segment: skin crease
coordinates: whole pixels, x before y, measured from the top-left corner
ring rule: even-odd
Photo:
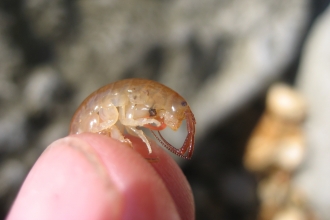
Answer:
[[[34,165],[27,177],[7,217],[8,220],[23,219],[77,219],[81,220],[93,219],[97,220],[108,219],[194,219],[194,205],[192,193],[189,185],[181,170],[175,162],[164,150],[152,143],[153,153],[149,155],[143,142],[138,138],[132,138],[134,150],[124,144],[103,135],[85,133],[67,137],[54,142],[47,148]],[[149,163],[144,157],[152,159]]]

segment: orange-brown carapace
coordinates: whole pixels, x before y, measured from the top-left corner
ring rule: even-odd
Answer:
[[[102,87],[93,93],[84,100],[73,116],[70,127],[70,134],[77,134],[85,132],[89,132],[107,135],[122,142],[127,143],[131,145],[131,141],[123,136],[124,128],[130,133],[141,138],[146,145],[150,154],[152,151],[149,141],[141,129],[136,127],[145,127],[151,130],[158,141],[171,152],[185,159],[190,159],[192,155],[194,147],[195,125],[196,124],[194,116],[189,106],[183,97],[171,89],[155,81],[143,79],[125,79]],[[181,148],[176,148],[163,138],[159,131],[164,129],[168,126],[175,131],[180,127],[184,118],[186,121],[188,134]],[[158,135],[154,132],[157,131]]]

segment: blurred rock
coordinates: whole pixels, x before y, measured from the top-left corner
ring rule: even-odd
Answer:
[[[330,199],[330,162],[329,158],[330,152],[330,137],[329,133],[330,129],[330,65],[330,8],[328,8],[317,20],[308,38],[303,51],[303,55],[301,64],[299,68],[299,75],[297,83],[299,89],[306,99],[309,106],[308,117],[305,126],[305,131],[307,136],[308,150],[308,159],[304,165],[296,180],[297,184],[304,189],[314,208],[321,219],[330,219],[330,213],[329,209]]]
[[[258,194],[261,202],[260,206],[260,210],[258,218],[260,220],[316,220],[315,212],[311,210],[309,206],[308,199],[305,194],[292,183],[291,175],[285,172],[277,171],[272,173],[265,179],[261,181],[258,187]]]
[[[305,139],[302,135],[298,133],[298,134],[294,135],[282,139],[279,144],[275,155],[274,162],[277,166],[284,170],[289,171],[293,171],[299,168],[299,167],[305,158],[306,150],[306,146]]]
[[[0,60],[0,80],[7,79],[9,79],[22,63],[22,57],[20,52],[19,47],[16,46],[12,44],[12,42],[8,33],[10,28],[11,23],[13,18],[7,15],[7,14],[0,10],[0,55],[1,53]]]
[[[42,151],[55,140],[59,139],[65,136],[69,133],[68,130],[68,121],[71,119],[67,118],[63,118],[61,117],[44,130],[42,132],[41,137],[38,141],[37,146],[38,149]]]
[[[274,84],[269,90],[267,94],[266,109],[249,140],[244,158],[245,167],[251,171],[259,174],[258,194],[260,201],[259,220],[312,220],[314,215],[308,206],[307,200],[302,194],[294,185],[292,181],[292,177],[301,164],[305,156],[306,147],[305,138],[302,128],[302,122],[306,115],[306,103],[302,95],[289,86],[284,84]]]
[[[8,193],[9,192],[11,187],[19,188],[20,184],[20,183],[23,179],[27,170],[25,166],[20,162],[16,160],[9,160],[5,163],[1,164],[0,175],[0,179],[2,180],[0,183],[0,195],[1,197]]]
[[[210,145],[210,140],[202,139],[214,130],[214,126],[220,124],[257,96],[284,73],[298,54],[299,47],[310,22],[311,0],[263,0],[231,1],[222,0],[138,1],[129,0],[125,1],[103,0],[88,1],[52,0],[35,0],[15,1],[7,0],[0,3],[0,148],[2,163],[20,160],[25,167],[29,167],[48,143],[66,133],[65,128],[76,108],[85,97],[101,86],[122,78],[135,77],[154,79],[167,85],[183,95],[191,105],[197,121],[197,144],[203,140],[203,146],[219,146],[219,141]],[[237,210],[249,202],[232,201],[232,209],[225,205],[229,199],[223,200],[219,192],[221,202],[206,198],[202,206],[207,208],[198,216],[205,216],[204,213],[220,213],[224,215],[237,216]],[[248,198],[254,201],[250,207],[238,215],[247,219],[252,216],[256,205],[255,199]],[[215,196],[211,189],[217,188],[212,184],[200,186],[208,195]],[[207,167],[217,183],[219,173],[216,166]],[[229,178],[223,186],[240,181],[239,177]],[[10,203],[10,197],[0,195],[0,203]],[[180,137],[170,141],[175,146],[182,145]],[[240,198],[239,193],[228,193],[227,197]],[[209,163],[209,156],[194,167]],[[197,173],[196,179],[200,179],[206,171]],[[185,137],[187,132],[182,130],[178,136]],[[15,195],[16,189],[9,188],[10,194]],[[218,154],[213,154],[214,160],[220,160]],[[220,153],[230,152],[230,148],[225,148]],[[241,136],[234,136],[234,141],[241,140]],[[5,208],[0,214],[0,218],[6,214]],[[235,122],[241,131],[241,122]]]
[[[199,130],[197,136],[202,137],[209,128],[223,119],[251,99],[277,77],[293,59],[297,47],[301,39],[301,35],[305,29],[309,18],[308,1],[293,0],[287,1],[274,0],[270,1],[252,0],[246,2],[238,1],[221,1],[209,0],[201,2],[197,0],[191,1],[146,1],[140,2],[132,1],[80,1],[76,3],[80,21],[75,32],[71,33],[71,38],[58,44],[57,54],[59,67],[68,81],[79,88],[77,96],[77,104],[93,91],[102,85],[126,77],[145,77],[158,80],[176,90],[188,100],[195,114]],[[179,145],[179,141],[173,140],[173,145]],[[83,83],[79,79],[84,78]]]
[[[55,71],[53,67],[49,66],[40,66],[33,70],[28,79],[25,87],[23,92],[24,96],[24,101],[28,111],[33,113],[42,111],[49,108],[52,104],[56,91],[61,88],[61,81],[58,72]]]
[[[293,207],[289,208],[287,208],[281,211],[277,214],[276,215],[273,219],[276,220],[306,220],[308,219],[305,215],[300,209]]]
[[[11,21],[9,16],[7,16],[4,12],[0,10],[0,102],[9,102],[11,103],[16,101],[19,90],[16,85],[12,81],[15,74],[19,69],[22,64],[23,60],[22,59],[21,52],[17,46],[13,45],[8,34],[8,30],[10,26]],[[1,116],[1,109],[0,114]]]
[[[299,123],[305,118],[306,114],[306,110],[307,110],[305,101],[301,94],[295,91],[287,85],[283,84],[274,84],[270,89],[267,98],[267,111],[275,116],[280,118],[285,121],[291,121]]]
[[[258,188],[258,194],[260,201],[260,210],[258,219],[267,220],[273,219],[273,217],[277,214],[278,210],[285,206],[287,201],[288,196],[290,192],[291,186],[290,180],[291,180],[290,176],[284,172],[277,172],[273,173],[267,178],[260,181]]]
[[[28,167],[25,164],[18,160],[14,159],[10,159],[1,163],[0,172],[0,198],[7,198],[7,200],[2,200],[1,205],[1,209],[5,209],[7,210],[11,207],[11,202],[15,197],[20,186],[22,181],[23,181],[28,171]]]
[[[13,105],[9,111],[2,117],[0,119],[0,153],[4,153],[15,152],[19,151],[27,147],[26,145],[27,137],[25,123],[26,117],[24,109],[19,105]]]
[[[4,101],[7,102],[12,100],[13,99],[17,98],[18,93],[18,89],[14,83],[10,82],[10,80],[4,79],[1,81],[0,82],[0,101]]]
[[[53,41],[57,40],[62,37],[67,28],[70,23],[70,17],[69,13],[70,5],[70,1],[60,0],[54,0],[50,1],[44,0],[25,0],[23,3],[23,12],[25,16],[29,19],[33,33],[42,39],[46,39],[49,41]]]
[[[266,173],[273,168],[280,169],[289,173],[293,172],[301,163],[305,154],[305,139],[301,128],[302,124],[301,123],[305,117],[306,113],[306,106],[305,101],[301,95],[292,88],[287,85],[281,84],[275,84],[268,90],[267,97],[266,110],[253,132],[247,145],[244,160],[246,168],[254,172]]]

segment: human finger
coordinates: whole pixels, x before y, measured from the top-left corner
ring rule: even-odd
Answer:
[[[120,142],[104,136],[92,134],[82,134],[61,139],[50,145],[40,157],[29,173],[8,216],[8,219],[130,219],[179,219],[178,210],[176,204],[163,180],[152,167],[149,163],[134,151]]]

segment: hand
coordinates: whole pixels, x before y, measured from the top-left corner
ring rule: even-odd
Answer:
[[[145,151],[145,144],[137,138],[133,138],[134,150],[126,145],[105,136],[87,133],[67,137],[54,142],[44,151],[29,173],[17,197],[7,218],[8,220],[23,219],[43,220],[48,219],[92,220],[111,219],[158,219],[194,219],[194,207],[193,198],[190,187],[181,170],[168,154],[158,147],[153,145],[153,155],[157,155],[159,162],[150,163],[140,155],[136,151]]]

